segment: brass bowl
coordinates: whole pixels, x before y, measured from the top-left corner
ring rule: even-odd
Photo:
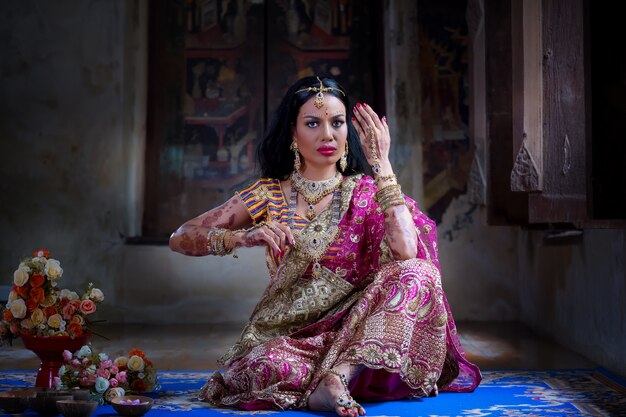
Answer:
[[[110,401],[112,406],[117,413],[123,416],[136,417],[141,416],[150,410],[153,405],[154,400],[152,398],[144,396],[129,395],[127,396],[122,396],[114,398]],[[138,400],[140,404],[124,404],[125,402],[134,401]]]
[[[98,402],[94,401],[74,400],[59,400],[55,403],[58,409],[64,417],[90,417],[94,412],[98,406]]]

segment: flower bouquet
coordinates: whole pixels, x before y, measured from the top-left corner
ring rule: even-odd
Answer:
[[[107,354],[94,351],[88,344],[73,354],[67,350],[63,354],[65,363],[60,367],[58,376],[54,381],[54,386],[58,389],[67,389],[80,388],[89,390],[92,398],[100,403],[109,402],[115,398],[130,394],[138,394],[152,391],[158,388],[157,372],[152,362],[148,359],[143,351],[136,349],[131,350],[127,355],[119,356],[112,361]]]
[[[13,276],[13,283],[6,306],[3,310],[0,325],[0,340],[10,342],[21,335],[40,336],[68,336],[73,339],[81,336],[88,331],[88,317],[96,311],[96,304],[104,300],[103,292],[90,283],[87,289],[82,295],[70,290],[58,288],[58,284],[63,274],[63,270],[59,261],[50,257],[50,251],[42,249],[34,252],[32,257],[24,259],[19,265]]]

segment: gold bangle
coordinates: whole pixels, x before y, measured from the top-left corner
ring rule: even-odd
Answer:
[[[399,196],[401,195],[401,186],[398,184],[390,184],[380,189],[375,193],[374,198],[379,204],[383,200],[388,199],[392,197]]]
[[[230,232],[230,230],[221,228],[212,228],[207,234],[207,240],[208,242],[207,247],[209,254],[220,256],[224,256],[232,253],[232,248],[228,249],[225,246],[225,239],[227,232]]]
[[[396,206],[406,205],[404,198],[400,197],[399,198],[382,202],[380,205],[382,211],[384,212],[389,208]]]

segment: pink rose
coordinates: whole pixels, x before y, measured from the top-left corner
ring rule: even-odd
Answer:
[[[62,309],[63,318],[66,320],[70,320],[72,317],[76,312],[76,306],[72,303],[67,303]]]
[[[85,357],[85,358],[82,359],[82,363],[85,364],[87,364],[89,361],[89,359]]]
[[[104,369],[108,369],[112,367],[113,363],[112,360],[108,359],[106,360],[105,360],[100,363],[100,367]]]
[[[71,365],[76,368],[80,366],[80,361],[78,359],[74,359],[71,361]]]
[[[110,377],[110,371],[107,369],[100,368],[97,372],[97,376],[107,379]]]
[[[112,378],[109,380],[110,386],[110,387],[114,387],[112,388],[118,387],[119,383],[117,379],[116,378]]]
[[[127,378],[126,371],[122,371],[117,374],[117,379],[119,383],[123,384],[125,383]]]
[[[68,362],[72,360],[72,353],[69,351],[68,350],[64,350],[63,353],[63,357],[64,361]]]
[[[91,314],[96,311],[96,304],[91,300],[88,299],[86,300],[81,301],[80,306],[80,311],[84,313],[85,314]]]
[[[111,370],[111,374],[114,375],[118,374],[119,370],[119,369],[116,365],[112,365],[110,369]]]

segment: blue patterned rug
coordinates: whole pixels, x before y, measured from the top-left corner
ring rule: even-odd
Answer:
[[[626,382],[602,369],[521,371],[517,370],[483,370],[483,381],[473,394],[442,393],[438,397],[394,402],[364,404],[368,417],[417,416],[437,417],[450,416],[505,416],[510,417],[525,416],[626,416]],[[332,416],[332,413],[305,411],[267,411],[247,412],[215,408],[194,399],[195,394],[212,372],[208,371],[163,371],[158,374],[162,389],[149,395],[155,399],[155,404],[146,417],[176,417],[182,411],[193,417],[215,417],[229,415],[249,416],[271,414],[278,417]],[[34,385],[35,373],[27,371],[0,371],[0,391]],[[117,416],[111,406],[99,406],[94,416]],[[28,409],[25,416],[38,415]]]

